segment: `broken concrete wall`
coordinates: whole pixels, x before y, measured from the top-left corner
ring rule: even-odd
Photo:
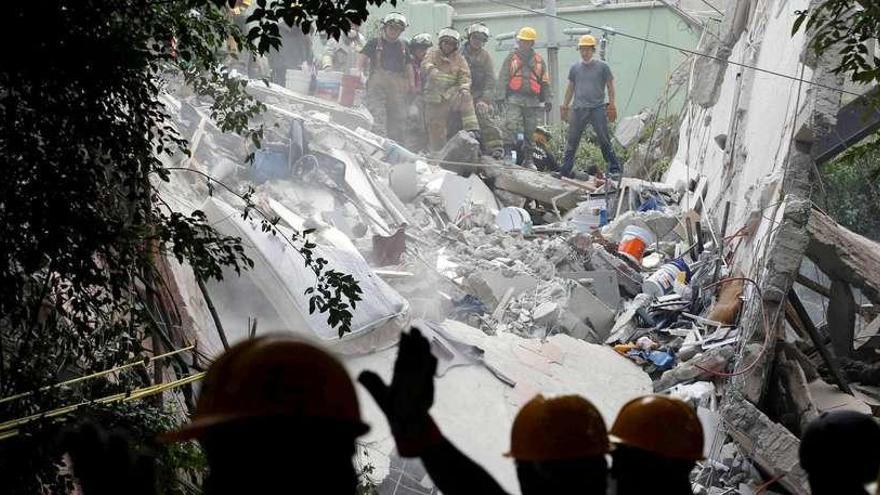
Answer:
[[[705,206],[718,223],[726,201],[731,201],[728,235],[747,225],[755,235],[737,251],[738,261],[748,267],[763,247],[762,239],[773,227],[772,219],[778,206],[782,181],[789,156],[792,128],[796,122],[797,110],[806,100],[808,84],[728,63],[723,79],[718,80],[718,101],[705,109],[698,101],[687,106],[681,129],[678,150],[665,180],[672,184],[679,180],[687,181],[701,175],[707,177],[708,185]],[[727,15],[742,16],[741,9],[751,3],[755,3],[744,33],[733,46],[729,60],[808,80],[812,77],[812,70],[800,62],[805,40],[804,33],[790,34],[796,11],[809,6],[808,0],[786,1],[732,2]],[[692,75],[693,86],[706,77],[697,64]]]

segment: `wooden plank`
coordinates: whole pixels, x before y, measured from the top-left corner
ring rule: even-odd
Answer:
[[[809,239],[806,254],[815,264],[833,280],[838,280],[859,288],[866,297],[875,304],[880,304],[880,243],[872,241],[841,226],[825,214],[813,208],[808,224]]]
[[[790,290],[787,297],[788,299],[787,303],[791,305],[799,321],[793,321],[793,319],[789,319],[789,323],[793,326],[799,325],[810,337],[814,345],[822,358],[828,366],[836,384],[846,393],[852,394],[852,391],[837,362],[825,346],[816,328],[795,291]]]

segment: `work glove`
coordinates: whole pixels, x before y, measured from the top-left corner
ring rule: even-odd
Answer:
[[[544,109],[546,113],[547,113],[551,112],[552,108],[552,104],[550,101],[546,101],[545,103],[544,101]]]
[[[570,111],[570,107],[566,106],[560,106],[560,119],[564,122],[568,122],[569,120]]]
[[[488,113],[490,109],[489,104],[483,101],[479,101],[475,103],[475,107],[476,113],[484,115]]]
[[[608,120],[609,122],[613,122],[616,120],[617,116],[617,111],[616,107],[614,103],[610,103],[607,107],[607,114]]]
[[[390,387],[373,371],[363,371],[357,379],[369,392],[386,416],[396,443],[398,452],[403,457],[416,457],[428,447],[442,441],[442,436],[428,413],[434,401],[434,376],[437,366],[437,360],[431,353],[429,342],[417,328],[412,328],[409,333],[402,333]]]

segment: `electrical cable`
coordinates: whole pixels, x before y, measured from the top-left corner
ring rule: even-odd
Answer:
[[[723,16],[725,14],[722,12],[717,8],[706,0],[700,0],[702,3],[706,5],[719,14]]]
[[[152,357],[147,356],[142,359],[135,361],[109,369],[53,384],[44,386],[34,390],[0,398],[0,403],[4,403],[20,399],[34,394],[35,393],[73,384],[95,378],[140,365],[145,366],[149,365],[151,362],[160,360],[195,348],[194,344],[189,346]]]
[[[638,81],[645,60],[648,43],[644,40],[639,63],[634,80],[632,81]],[[652,1],[649,11],[649,16],[645,36],[649,36],[650,34],[653,20],[654,10],[654,5]],[[628,110],[635,92],[636,86],[635,82],[632,86],[631,91],[628,97],[626,105],[621,110]]]
[[[795,81],[800,81],[815,86],[841,93],[856,96],[862,96],[862,94],[845,90],[798,78],[798,77],[743,63],[731,61],[727,59],[690,49],[676,46],[671,44],[638,36],[615,30],[612,30],[613,34],[627,38],[645,42],[670,49],[697,56],[708,58],[723,63],[742,67]],[[564,21],[569,23],[603,31],[608,31],[607,26],[606,28],[568,18],[562,16],[549,14],[548,13],[500,0],[488,0],[489,2],[513,8],[534,14],[553,18]]]
[[[157,384],[147,387],[127,391],[46,411],[42,411],[28,416],[10,420],[0,423],[0,440],[17,435],[17,429],[10,432],[5,430],[17,428],[38,419],[51,418],[66,415],[81,407],[93,404],[105,404],[120,401],[128,401],[141,399],[200,380],[205,376],[207,372],[199,372],[171,382]]]

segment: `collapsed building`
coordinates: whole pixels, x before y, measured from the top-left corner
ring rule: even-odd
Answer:
[[[453,137],[437,159],[417,155],[371,132],[369,113],[253,80],[247,89],[266,105],[264,146],[256,150],[247,139],[223,133],[210,119],[209,103],[173,90],[165,100],[193,154],[169,159],[172,180],[158,184],[164,199],[179,212],[201,210],[221,233],[241,238],[255,268],[214,283],[196,280],[191,269],[170,259],[164,263],[178,308],[183,308],[179,336],[209,357],[256,333],[291,330],[318,341],[341,356],[353,374],[368,368],[390,377],[399,333],[415,323],[428,334],[440,363],[434,416],[447,435],[513,493],[518,491],[513,464],[500,455],[508,448],[509,426],[518,408],[537,393],[577,393],[593,400],[609,424],[627,399],[652,392],[672,394],[690,402],[698,411],[706,436],[705,459],[692,476],[700,493],[751,493],[768,480],[789,493],[809,493],[805,476],[797,461],[798,434],[821,411],[846,407],[870,413],[880,406],[880,383],[870,382],[880,331],[880,251],[877,244],[843,228],[811,205],[811,170],[879,121],[875,116],[852,129],[852,108],[862,100],[842,101],[843,80],[829,72],[833,62],[809,55],[802,34],[790,36],[795,10],[808,7],[808,0],[731,2],[718,32],[704,37],[699,50],[714,57],[693,59],[677,149],[663,183],[628,177],[614,185],[597,176],[584,180],[561,179],[480,156],[478,143],[464,132]],[[329,266],[355,277],[364,295],[353,311],[352,332],[340,337],[321,313],[311,311],[305,293],[315,280],[289,239],[306,229]],[[436,493],[420,464],[397,457],[389,430],[377,406],[365,394],[360,397],[372,429],[357,455],[381,493]],[[266,234],[258,217],[242,215],[241,191],[250,187],[252,207],[277,225],[277,235]],[[861,376],[844,370],[844,363],[861,363]],[[750,67],[798,76],[785,80]]]

